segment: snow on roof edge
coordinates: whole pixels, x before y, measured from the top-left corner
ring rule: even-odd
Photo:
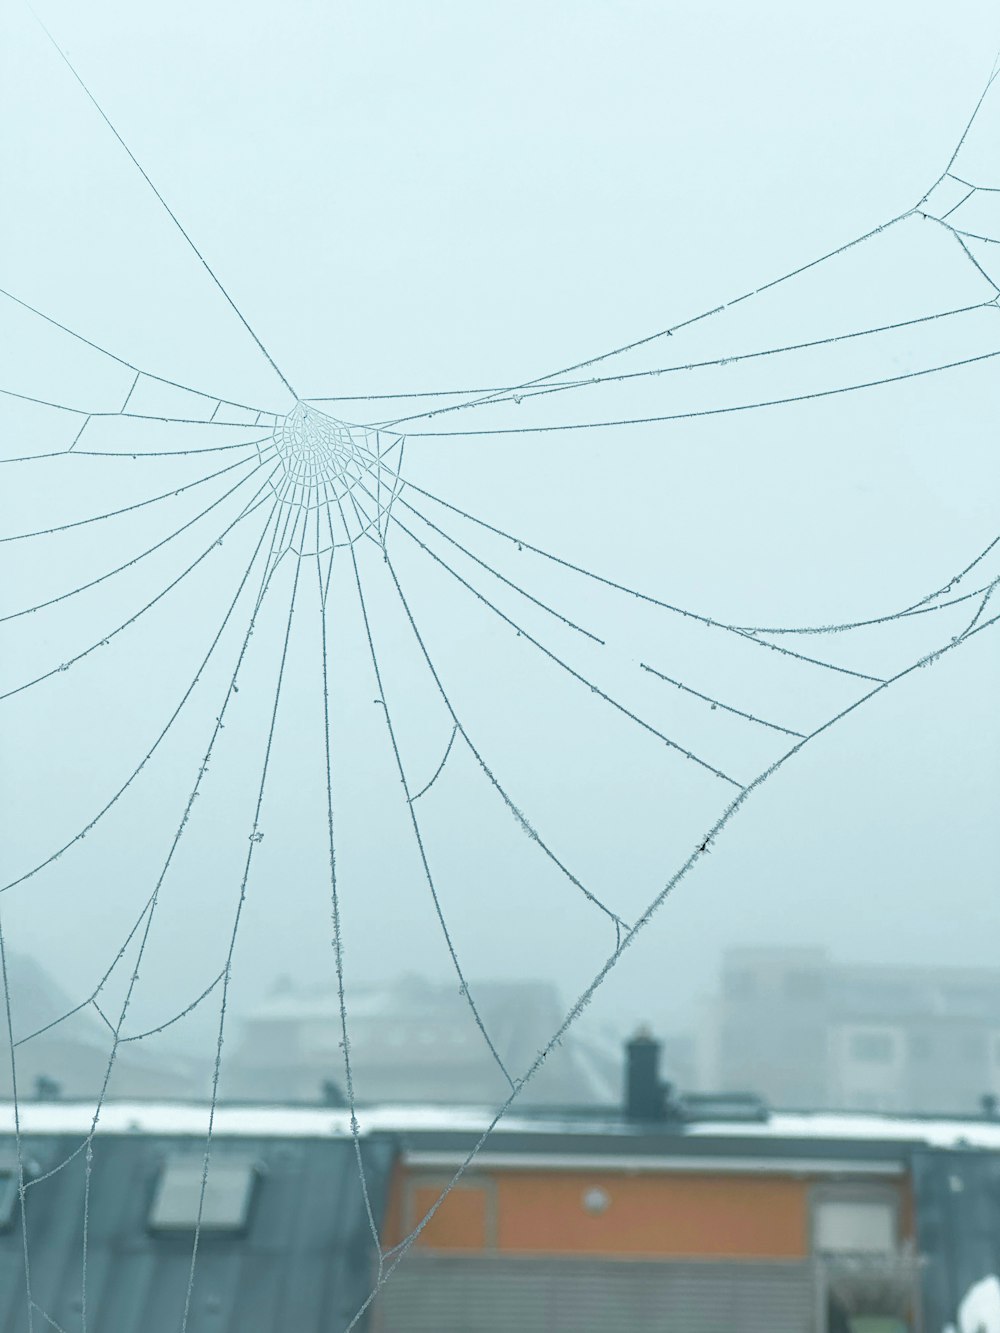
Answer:
[[[891,1141],[946,1148],[976,1148],[1000,1151],[1000,1121],[828,1112],[774,1112],[766,1122],[702,1121],[685,1126],[682,1137],[754,1140],[790,1140]],[[350,1112],[345,1108],[238,1105],[220,1105],[215,1110],[213,1136],[224,1138],[348,1138],[351,1134]],[[156,1136],[201,1137],[208,1133],[209,1107],[205,1104],[158,1102],[106,1102],[97,1123],[98,1135],[139,1134]],[[491,1108],[392,1105],[358,1108],[359,1133],[483,1133],[496,1113]],[[505,1116],[494,1133],[575,1137],[581,1135],[617,1138],[634,1135],[637,1128],[614,1117],[518,1114]],[[21,1135],[89,1134],[93,1120],[94,1103],[66,1102],[24,1102],[18,1108]],[[16,1130],[13,1102],[0,1102],[0,1135],[13,1136]],[[677,1130],[664,1132],[664,1148],[669,1148]]]

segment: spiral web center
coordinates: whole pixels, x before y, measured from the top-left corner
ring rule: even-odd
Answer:
[[[270,482],[280,503],[306,518],[289,523],[288,546],[303,554],[351,544],[366,535],[378,541],[384,540],[390,509],[401,485],[399,473],[403,449],[403,437],[390,432],[350,425],[300,401],[290,413],[277,421],[272,436],[261,449],[274,466]]]

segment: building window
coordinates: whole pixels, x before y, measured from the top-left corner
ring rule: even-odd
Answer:
[[[200,1224],[201,1231],[236,1232],[245,1230],[257,1171],[256,1164],[245,1159],[211,1162],[206,1180],[201,1156],[179,1155],[167,1159],[161,1171],[149,1216],[149,1227],[156,1231],[193,1231]]]
[[[887,1064],[892,1062],[895,1056],[896,1044],[893,1034],[882,1032],[857,1032],[850,1037],[849,1050],[851,1059],[859,1063],[874,1064]]]
[[[848,1185],[819,1186],[813,1200],[813,1248],[819,1259],[827,1295],[827,1328],[900,1330],[911,1327],[911,1315],[919,1293],[920,1263],[908,1242],[899,1235],[899,1194],[892,1187]]]
[[[845,1199],[822,1199],[816,1206],[814,1218],[815,1249],[822,1254],[837,1255],[879,1255],[892,1253],[896,1247],[896,1211],[894,1202],[888,1199],[871,1200]]]
[[[924,1060],[930,1058],[932,1050],[932,1042],[930,1036],[925,1033],[915,1033],[910,1036],[909,1049],[911,1058],[915,1060]]]
[[[792,1001],[815,1001],[822,998],[824,991],[823,977],[819,973],[806,971],[794,971],[789,973],[784,977],[783,986],[785,997]]]

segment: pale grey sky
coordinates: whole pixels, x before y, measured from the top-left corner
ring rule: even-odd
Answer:
[[[518,383],[661,329],[797,267],[910,208],[943,170],[991,68],[999,31],[990,4],[835,6],[608,3],[395,4],[44,5],[45,20],[301,397]],[[997,363],[988,362],[882,389],[733,416],[616,430],[448,439],[409,439],[405,475],[488,520],[632,586],[735,623],[821,623],[897,610],[940,586],[995,534]],[[852,716],[756,795],[610,975],[590,1022],[686,1024],[729,943],[814,941],[859,959],[994,962],[997,635],[985,633]],[[0,285],[140,367],[281,412],[291,400],[25,9],[11,6],[1,20],[3,151]],[[398,535],[399,570],[464,717],[518,801],[580,877],[632,916],[653,896],[728,799],[703,773],[650,747],[473,604]],[[181,595],[80,667],[6,702],[6,882],[72,834],[139,761],[203,655],[254,546],[228,546]],[[421,811],[446,913],[469,976],[549,977],[570,1000],[596,971],[613,940],[604,920],[548,870],[467,758],[455,761]],[[450,975],[372,684],[347,559],[332,600],[338,833],[349,976],[362,981],[406,969]],[[151,768],[101,829],[3,903],[11,946],[35,953],[76,999],[97,982],[156,880],[239,645],[230,635],[219,667]],[[315,609],[296,622],[270,787],[236,960],[234,1011],[251,1003],[279,972],[330,978]],[[242,690],[160,909],[138,1007],[153,1020],[189,1002],[223,964],[291,584],[267,605]],[[619,371],[721,357],[979,303],[992,295],[941,228],[913,219],[833,264],[609,368]],[[996,309],[930,325],[900,343],[870,343],[542,400],[496,411],[486,425],[633,417],[795,394],[983,354],[998,347]],[[706,642],[526,558],[511,576],[609,639],[610,680],[649,715],[663,706],[634,661],[681,662],[690,680],[813,725],[853,697]],[[59,460],[7,468],[3,524],[15,532],[127,504],[224,465],[191,461]],[[66,659],[163,587],[186,562],[169,549],[92,594],[3,626],[4,689]],[[5,607],[46,599],[130,557],[221,494],[210,487],[177,510],[5,548]],[[415,773],[433,772],[450,729],[380,569],[371,564],[371,606],[386,664],[386,693]],[[10,327],[7,388],[54,398],[118,392],[111,380],[23,321]],[[663,718],[748,780],[770,753],[751,728],[669,710]],[[935,645],[906,627],[836,648],[842,662],[890,671]],[[34,452],[50,417],[5,407],[3,454]],[[141,448],[180,448],[174,426]],[[364,420],[364,403],[330,409]]]

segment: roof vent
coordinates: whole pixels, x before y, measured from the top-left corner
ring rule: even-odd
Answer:
[[[679,1107],[682,1118],[689,1121],[709,1121],[713,1120],[762,1123],[769,1119],[769,1111],[766,1103],[757,1094],[736,1092],[685,1094],[680,1098]]]

